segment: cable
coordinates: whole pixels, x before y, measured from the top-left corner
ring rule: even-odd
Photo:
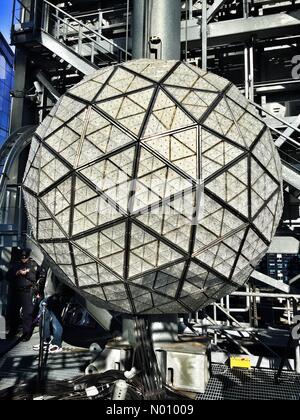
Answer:
[[[144,399],[161,399],[165,396],[161,374],[159,370],[151,336],[150,321],[145,319],[136,317],[135,320],[136,328],[137,344],[136,355],[138,366],[141,371],[141,378],[143,386],[143,391]]]

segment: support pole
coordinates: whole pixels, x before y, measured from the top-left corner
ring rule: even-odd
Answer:
[[[126,46],[125,51],[126,49],[126,61],[128,60],[128,56],[129,38],[129,18],[130,4],[130,0],[127,0],[126,20]]]
[[[207,30],[207,0],[202,0],[202,70],[207,71],[207,37],[208,39]]]
[[[30,76],[28,74],[29,69],[28,60],[28,56],[26,50],[21,48],[17,48],[15,58],[15,76],[14,89],[15,95],[13,99],[13,103],[11,120],[11,124],[10,131],[13,132],[26,125],[34,124],[34,118],[25,103],[26,99],[25,98],[26,90],[30,80]]]
[[[245,96],[248,100],[249,98],[249,51],[248,46],[245,46],[244,51],[244,59],[245,77]]]
[[[300,341],[298,341],[296,345],[295,352],[295,370],[297,374],[300,374]]]
[[[181,56],[181,0],[133,0],[133,59],[148,58],[152,58],[151,51],[151,38],[155,38],[160,40],[160,44],[156,45],[158,53],[156,58],[167,60],[180,60]]]
[[[249,49],[247,44],[246,43],[244,50],[244,58],[245,78],[245,96],[248,100],[249,98]],[[247,19],[249,17],[248,8],[248,0],[243,0],[243,15],[244,19]]]
[[[254,64],[254,54],[253,41],[249,50],[249,61],[250,71],[249,90],[249,99],[252,101],[254,101],[254,80],[255,76],[254,71],[255,73]]]
[[[300,374],[300,342],[299,340],[295,342],[295,370],[297,374]],[[294,298],[292,302],[293,308],[293,317],[295,317],[298,313],[298,303]]]
[[[189,20],[192,20],[193,18],[193,0],[189,0]]]

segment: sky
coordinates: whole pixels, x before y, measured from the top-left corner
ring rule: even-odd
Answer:
[[[10,44],[10,32],[12,17],[13,0],[0,0],[0,31],[8,41]]]

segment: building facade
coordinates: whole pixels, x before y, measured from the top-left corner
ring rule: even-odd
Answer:
[[[4,141],[8,136],[9,132],[11,109],[11,98],[10,93],[13,87],[14,74],[13,63],[14,59],[14,55],[3,35],[0,32],[0,145],[2,145]]]

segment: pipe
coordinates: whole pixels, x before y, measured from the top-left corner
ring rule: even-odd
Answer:
[[[283,294],[271,293],[251,292],[234,292],[230,295],[233,296],[246,296],[257,297],[274,298],[289,299],[291,298],[300,299],[300,295],[298,294]]]
[[[167,60],[180,60],[181,56],[181,0],[133,0],[133,59],[151,58],[151,48],[157,52],[156,58]],[[150,39],[155,37],[157,44],[151,44]]]
[[[250,308],[250,296],[246,296],[246,307],[244,308],[231,308],[230,305],[230,295],[227,295],[226,298],[226,309],[227,309],[229,313],[245,313],[249,312]],[[249,293],[249,288],[247,285],[246,289],[246,293]]]

